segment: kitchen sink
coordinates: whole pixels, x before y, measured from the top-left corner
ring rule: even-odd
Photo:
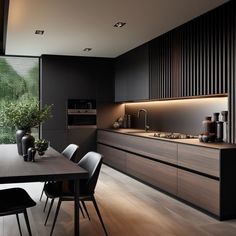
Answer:
[[[141,129],[119,129],[119,132],[128,134],[147,135],[152,135],[152,136],[155,134],[153,133],[155,132],[151,131],[146,132],[145,130]]]
[[[137,129],[129,129],[123,128],[125,129],[120,129],[117,131],[124,133],[145,133],[145,130]]]
[[[136,134],[143,133],[152,134],[144,131],[129,131],[125,133],[132,133],[130,134],[134,133],[132,134],[138,133]]]

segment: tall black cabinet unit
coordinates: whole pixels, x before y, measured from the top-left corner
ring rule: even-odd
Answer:
[[[149,99],[149,51],[148,44],[145,44],[132,50],[116,58],[115,65],[115,101],[118,102],[132,101],[147,100]]]
[[[42,137],[49,140],[51,145],[58,150],[61,151],[70,143],[74,143],[79,145],[79,151],[78,158],[81,158],[87,151],[96,150],[96,126],[87,126],[69,127],[68,124],[67,117],[68,99],[86,99],[95,100],[98,106],[103,103],[108,103],[113,101],[114,82],[113,77],[113,59],[99,58],[64,56],[43,55],[41,58],[41,100],[42,104],[53,104],[53,118],[49,119],[42,127],[41,132]]]

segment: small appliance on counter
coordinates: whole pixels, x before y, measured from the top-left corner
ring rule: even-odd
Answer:
[[[131,128],[131,115],[126,114],[122,117],[120,117],[113,123],[112,127],[115,129],[122,128]]]

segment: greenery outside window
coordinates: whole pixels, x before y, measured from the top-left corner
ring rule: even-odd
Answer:
[[[0,109],[5,106],[8,102],[12,102],[25,100],[29,100],[33,98],[39,99],[39,58],[23,57],[10,57],[2,56],[0,59]],[[15,127],[0,127],[0,143],[15,143],[15,131],[16,131]],[[36,138],[38,135],[38,127],[32,130]]]

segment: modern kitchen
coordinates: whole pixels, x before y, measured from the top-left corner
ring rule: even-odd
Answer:
[[[236,4],[234,0],[198,1],[194,0],[168,1],[138,1],[130,0],[117,6],[117,2],[105,0],[98,4],[93,1],[50,1],[10,0],[5,2],[1,0],[2,14],[2,31],[1,56],[18,57],[33,57],[39,59],[39,99],[41,106],[52,105],[52,117],[40,126],[39,137],[50,141],[50,147],[61,153],[70,143],[79,146],[74,162],[78,163],[90,151],[102,154],[102,165],[95,191],[96,199],[103,221],[91,203],[86,203],[86,207],[79,211],[79,227],[80,235],[214,235],[236,235],[236,88]],[[38,205],[28,209],[32,235],[50,235],[53,218],[49,218],[48,223],[44,225],[46,204],[46,195],[39,199],[44,183],[52,180],[45,178],[21,183],[2,180],[0,175],[1,188],[16,186],[23,187]],[[74,220],[76,213],[73,202],[67,201],[62,203],[53,235],[74,235]],[[0,217],[0,236],[20,235],[13,215]],[[22,216],[21,225],[23,234],[27,235],[27,229]],[[52,215],[57,210],[52,208]]]

